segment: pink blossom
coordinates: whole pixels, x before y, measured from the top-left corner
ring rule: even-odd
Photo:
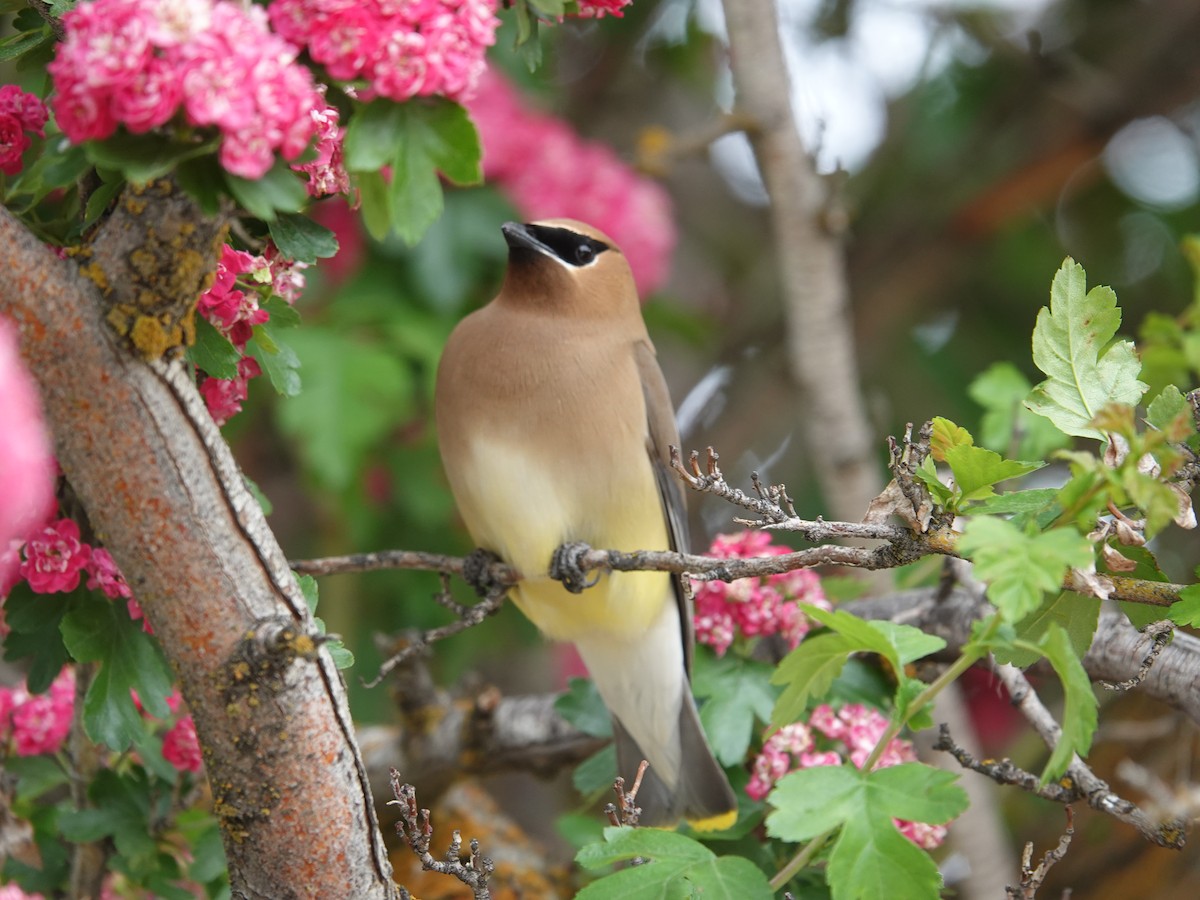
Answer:
[[[42,100],[35,95],[24,91],[16,85],[8,84],[0,86],[0,115],[9,115],[16,118],[24,130],[31,131],[41,137],[45,136],[44,127],[48,119],[48,110]]]
[[[18,885],[12,884],[0,886],[0,900],[45,900],[44,895],[37,893],[28,893],[21,889]]]
[[[71,519],[63,518],[47,526],[27,540],[25,547],[25,559],[21,566],[20,572],[35,593],[55,593],[71,591],[78,587],[82,573],[89,564],[91,557],[91,548],[80,540],[79,525]]]
[[[811,623],[796,604],[802,601],[824,609],[832,608],[821,590],[819,578],[809,570],[798,570],[779,575],[739,579],[727,584],[722,582],[696,582],[695,611],[696,640],[713,647],[719,656],[724,654],[738,634],[749,638],[780,634],[790,648],[795,648],[811,628]],[[744,532],[738,535],[718,535],[708,553],[718,558],[744,558],[779,555],[791,552],[789,548],[771,543],[771,536],[764,532]]]
[[[860,704],[846,704],[837,709],[823,703],[812,711],[807,724],[799,722],[782,727],[769,735],[751,766],[751,778],[747,786],[747,794],[754,800],[763,801],[778,781],[789,772],[820,766],[841,766],[847,760],[860,769],[888,729],[888,720],[879,710]],[[947,834],[945,826],[893,820],[899,830],[917,845],[929,849],[939,846]],[[917,759],[911,742],[894,737],[884,749],[874,768],[885,768]],[[749,542],[761,552],[764,548],[759,540]]]
[[[333,78],[341,80],[366,79],[370,93],[400,101],[413,97],[440,95],[456,100],[470,97],[486,67],[485,52],[495,41],[497,0],[376,0],[367,4],[338,0],[275,0],[270,5],[270,19],[281,36],[306,47],[314,60],[322,64]]]
[[[131,620],[136,621],[142,620],[142,629],[144,633],[151,634],[155,633],[149,621],[144,618],[144,612],[135,598],[131,597],[127,601],[127,611]]]
[[[269,314],[258,306],[258,294],[235,289],[238,276],[267,268],[267,261],[225,245],[214,277],[213,285],[198,298],[197,310],[229,339],[239,350],[243,349],[252,335],[253,326],[269,321]]]
[[[310,114],[316,128],[316,157],[311,161],[292,165],[293,170],[307,174],[309,178],[307,189],[310,196],[317,197],[335,194],[349,194],[351,189],[349,174],[345,168],[343,153],[344,130],[338,127],[339,113],[335,107],[329,106],[322,110],[313,109]]]
[[[190,714],[180,719],[164,734],[162,750],[164,758],[176,768],[181,771],[196,773],[202,769],[202,755],[197,736],[194,721]]]
[[[241,410],[241,405],[248,396],[248,380],[262,374],[261,368],[256,360],[251,357],[245,357],[239,361],[237,368],[238,374],[234,379],[220,379],[208,377],[200,384],[200,391],[215,422],[219,425],[223,425]]]
[[[603,18],[606,14],[616,17],[623,17],[625,7],[630,4],[633,0],[577,0],[578,10],[577,15],[581,18]]]
[[[264,252],[264,258],[267,264],[267,273],[270,279],[272,293],[293,305],[298,300],[306,285],[306,277],[302,272],[307,268],[309,264],[285,258],[274,244],[268,244]]]
[[[63,133],[74,142],[107,138],[120,124],[137,134],[166,124],[181,111],[188,125],[215,127],[222,137],[218,158],[230,173],[249,179],[261,177],[273,163],[276,151],[289,160],[301,153],[316,128],[309,114],[324,105],[308,70],[295,62],[296,49],[269,30],[264,9],[223,0],[97,0],[79,5],[61,19],[66,35],[49,67],[55,86],[54,110]]]
[[[15,550],[33,530],[53,513],[56,465],[51,454],[50,440],[43,420],[36,386],[20,358],[14,329],[6,319],[0,317],[0,422],[4,423],[0,431],[0,597],[5,597],[19,576],[19,559]]]
[[[525,218],[571,217],[588,222],[609,235],[622,247],[643,296],[654,291],[665,281],[676,240],[670,198],[660,185],[637,174],[606,146],[582,140],[564,121],[528,108],[518,92],[495,71],[486,72],[475,97],[467,106],[481,136],[485,177],[500,188]]]
[[[97,547],[92,549],[90,562],[87,567],[88,576],[87,587],[93,590],[99,589],[110,599],[124,598],[128,599],[132,597],[130,588],[109,552],[103,548]]]
[[[69,666],[62,669],[45,694],[31,695],[23,683],[15,688],[0,688],[0,738],[11,738],[13,750],[19,756],[30,756],[57,752],[70,730],[74,709],[75,687],[74,671]]]
[[[31,141],[25,134],[20,122],[15,116],[0,113],[0,172],[9,175],[14,175],[20,172],[22,165],[22,154],[31,145]]]

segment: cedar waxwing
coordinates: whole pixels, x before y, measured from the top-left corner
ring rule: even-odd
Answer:
[[[679,442],[669,394],[644,323],[630,266],[613,241],[592,227],[570,220],[550,220],[531,224],[506,223],[502,230],[510,251],[507,275],[498,297],[466,318],[452,332],[439,365],[435,403],[439,449],[459,510],[474,541],[516,569],[523,578],[510,592],[521,611],[552,639],[574,642],[613,718],[619,770],[629,780],[643,758],[651,763],[637,798],[644,824],[674,824],[682,816],[698,829],[728,828],[736,818],[737,800],[703,733],[689,683],[693,635],[691,607],[678,577],[656,572],[607,573],[582,594],[573,594],[547,574],[556,550],[565,542],[581,541],[603,550],[689,550],[682,488],[670,469],[668,447]]]

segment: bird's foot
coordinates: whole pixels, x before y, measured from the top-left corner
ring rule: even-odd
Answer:
[[[586,542],[564,542],[554,551],[548,572],[552,579],[560,581],[569,592],[577,594],[596,584],[600,577],[599,571],[589,576],[582,564],[583,557],[592,549]]]
[[[481,597],[486,597],[506,586],[493,576],[491,569],[494,564],[501,562],[501,558],[491,551],[481,548],[476,548],[464,558],[462,573],[463,580]]]

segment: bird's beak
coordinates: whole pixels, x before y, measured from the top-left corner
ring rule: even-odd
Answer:
[[[553,255],[552,249],[536,238],[530,226],[515,222],[507,222],[500,227],[510,250],[525,249],[548,255]]]

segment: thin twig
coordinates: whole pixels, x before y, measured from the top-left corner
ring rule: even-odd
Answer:
[[[387,803],[399,807],[401,817],[396,826],[397,830],[420,860],[424,870],[452,876],[471,889],[475,900],[490,900],[489,880],[495,868],[491,859],[481,854],[478,839],[470,840],[470,855],[465,862],[460,858],[462,839],[459,830],[452,831],[452,838],[443,860],[436,860],[429,851],[433,832],[429,809],[418,809],[415,789],[411,784],[401,784],[399,772],[393,768],[390,772],[391,787],[395,798]]]
[[[1009,759],[993,760],[978,760],[968,751],[953,740],[948,724],[942,723],[939,727],[939,736],[932,749],[950,753],[963,767],[982,775],[1002,785],[1012,785],[1047,800],[1058,803],[1069,804],[1084,798],[1078,785],[1065,785],[1058,783],[1040,784],[1038,776],[1019,767]]]
[[[1168,619],[1152,623],[1141,630],[1151,641],[1151,646],[1144,659],[1137,673],[1131,678],[1118,682],[1113,682],[1102,680],[1098,683],[1106,689],[1114,691],[1127,691],[1141,683],[1149,673],[1155,662],[1174,636],[1175,623]]]
[[[1052,867],[1064,857],[1071,843],[1074,833],[1074,815],[1072,807],[1068,806],[1065,809],[1067,823],[1064,833],[1060,838],[1057,846],[1044,854],[1036,869],[1032,868],[1032,860],[1033,846],[1032,842],[1026,843],[1022,861],[1021,881],[1018,887],[1006,887],[1007,896],[1016,900],[1033,900]]]
[[[1176,818],[1162,822],[1156,821],[1133,803],[1120,797],[1077,756],[1073,756],[1063,783],[1076,785],[1086,798],[1089,806],[1133,826],[1146,838],[1159,846],[1171,849],[1181,849],[1186,841],[1187,820]],[[1011,665],[996,665],[995,670],[1008,692],[1013,703],[1051,750],[1057,746],[1062,734],[1061,727],[1042,703],[1021,670]]]

